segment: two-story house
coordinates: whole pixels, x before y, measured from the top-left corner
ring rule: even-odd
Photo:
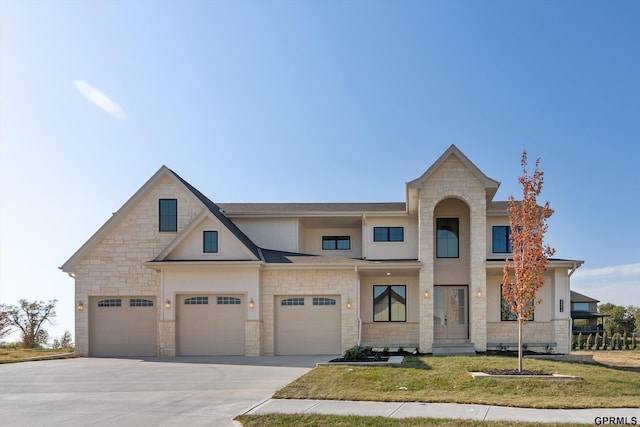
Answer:
[[[510,253],[507,202],[492,201],[500,183],[488,177],[453,145],[419,177],[407,183],[405,202],[375,203],[234,203],[216,204],[167,167],[159,169],[61,268],[75,279],[77,354],[88,356],[129,356],[337,354],[356,344],[408,348],[417,347],[421,352],[482,351],[499,343],[517,342],[517,327],[513,314],[503,307],[501,295],[502,268]],[[525,325],[525,342],[553,344],[556,353],[570,352],[570,276],[582,261],[551,259],[533,320]]]

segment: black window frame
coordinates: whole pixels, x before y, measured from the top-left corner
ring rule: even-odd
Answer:
[[[504,299],[503,288],[504,284],[500,284],[500,320],[509,322],[513,321],[517,321],[517,313],[511,310],[511,308],[505,298]],[[534,321],[535,313],[535,309],[531,314],[531,315],[527,321]],[[534,305],[533,301],[528,305]]]
[[[203,253],[208,254],[218,254],[219,252],[219,232],[216,230],[204,230],[203,233]],[[212,234],[215,233],[215,250],[208,250],[207,243],[210,241],[206,239],[208,234]]]
[[[436,258],[441,259],[460,259],[460,222],[459,218],[455,217],[437,217],[436,220]],[[440,230],[444,230],[455,234],[456,238],[456,256],[448,256],[450,255],[442,256],[440,254],[440,249],[441,241],[446,241],[438,235]],[[455,231],[444,227],[449,227],[451,221],[455,221]],[[452,239],[446,239],[447,242]],[[447,249],[449,246],[447,243]],[[441,223],[443,224],[441,227]]]
[[[373,227],[373,242],[404,242],[404,226],[387,226],[385,227]],[[392,229],[396,231],[400,230],[401,234],[401,238],[399,239],[393,237]],[[384,234],[381,236],[378,235],[378,232]]]
[[[177,199],[159,199],[159,207],[158,211],[159,217],[159,232],[177,232]]]
[[[492,253],[499,254],[507,254],[513,252],[511,240],[511,226],[492,226]],[[506,248],[500,248],[496,249],[496,232],[498,230],[506,232]],[[501,242],[502,240],[505,236],[501,236]]]
[[[390,285],[382,284],[380,285],[373,285],[373,321],[383,323],[407,323],[407,296],[406,285],[400,285],[394,284]],[[392,293],[394,287],[400,287],[404,289],[404,302],[403,319],[399,320],[393,320],[393,312],[391,308],[393,299],[393,291]],[[376,287],[387,288],[387,290],[383,291],[380,296],[386,295],[387,300],[386,305],[388,312],[388,320],[376,320]]]
[[[333,250],[339,250],[347,251],[351,250],[351,236],[322,236],[322,250],[332,251]],[[345,241],[349,244],[347,248],[341,248],[339,243]],[[334,247],[325,247],[325,242],[332,242]]]

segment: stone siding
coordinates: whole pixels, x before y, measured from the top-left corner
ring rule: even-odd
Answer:
[[[158,325],[160,325],[162,305],[160,298],[160,274],[146,267],[144,263],[153,259],[177,236],[176,232],[159,232],[158,199],[163,198],[178,198],[178,231],[183,230],[197,214],[202,211],[203,206],[172,179],[165,176],[133,206],[113,228],[77,265],[75,271],[76,301],[83,301],[86,309],[82,312],[76,311],[76,352],[83,357],[89,354],[89,319],[91,308],[89,304],[89,296],[155,296],[157,301]],[[158,326],[157,346],[166,346],[175,352],[175,334],[168,335]]]
[[[361,342],[367,345],[376,344],[381,344],[391,346],[394,344],[407,344],[411,343],[415,344],[419,343],[419,322],[379,322],[377,323],[363,323],[361,333]]]

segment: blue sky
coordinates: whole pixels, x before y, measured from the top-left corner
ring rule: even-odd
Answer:
[[[216,202],[282,202],[405,201],[405,183],[421,175],[451,144],[455,144],[488,176],[502,182],[495,201],[519,194],[520,152],[525,145],[532,161],[539,156],[546,181],[541,201],[549,200],[554,211],[547,238],[559,257],[586,261],[572,278],[572,288],[608,303],[640,305],[640,196],[638,170],[640,151],[640,7],[639,1],[168,1],[59,1],[1,0],[0,5],[0,303],[15,304],[20,299],[59,299],[57,325],[47,328],[54,337],[73,329],[73,280],[57,269],[164,163]]]

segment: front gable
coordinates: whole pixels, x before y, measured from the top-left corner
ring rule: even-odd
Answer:
[[[257,261],[258,259],[233,232],[208,209],[204,209],[159,255],[153,261],[228,261],[232,260]],[[208,241],[205,247],[205,237]]]

